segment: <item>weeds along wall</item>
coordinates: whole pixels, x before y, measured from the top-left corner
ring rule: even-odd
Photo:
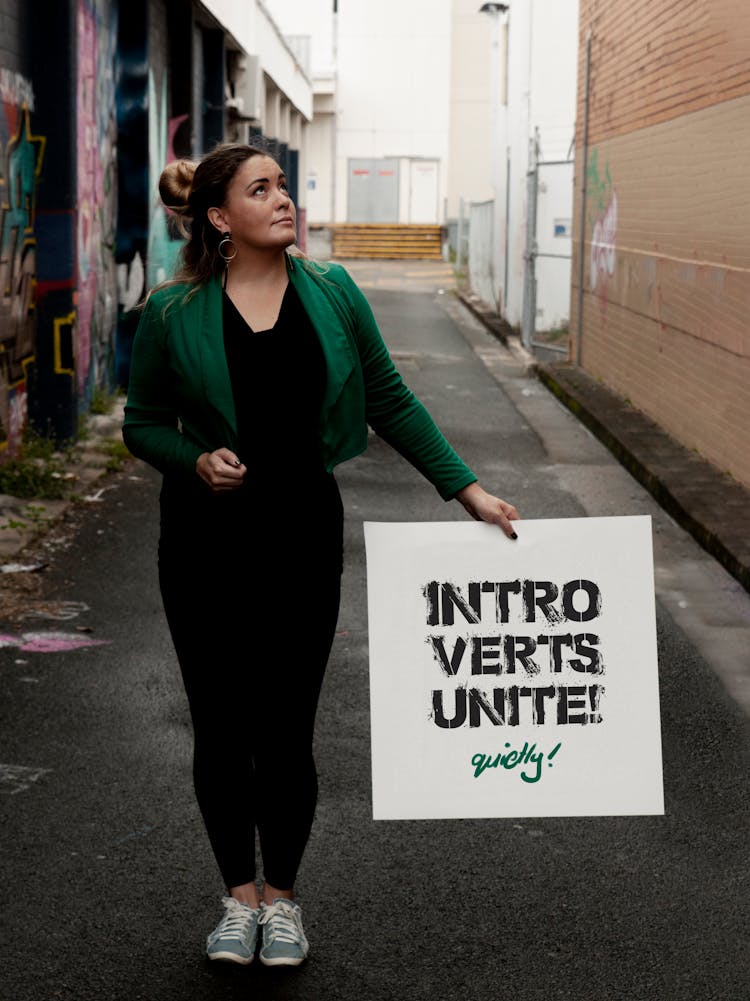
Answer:
[[[747,183],[750,154],[750,9],[743,0],[637,0],[624,6],[619,0],[581,0],[580,15],[575,224],[571,332],[578,328],[578,284],[583,170],[586,178],[581,359],[584,367],[658,422],[677,439],[750,487],[750,458],[746,430],[750,423],[750,241],[750,197]],[[590,99],[587,164],[582,163],[584,104],[584,56],[587,32],[591,30]]]

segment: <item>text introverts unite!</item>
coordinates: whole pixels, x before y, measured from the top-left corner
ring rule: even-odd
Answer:
[[[593,581],[578,578],[559,585],[550,581],[521,580],[505,581],[472,581],[461,587],[451,582],[430,581],[422,588],[426,603],[426,622],[429,627],[449,627],[450,632],[432,632],[425,638],[441,676],[461,682],[448,692],[436,688],[432,693],[431,718],[439,728],[478,727],[484,721],[496,726],[589,724],[602,722],[600,704],[605,691],[603,684],[590,682],[590,676],[601,676],[605,669],[599,634],[591,631],[575,631],[568,623],[588,623],[601,616],[602,600],[600,589]],[[501,676],[510,683],[489,690],[469,685],[470,679],[488,675]],[[512,631],[493,628],[514,623]],[[487,633],[466,627],[487,626]],[[528,622],[534,629],[522,628]]]

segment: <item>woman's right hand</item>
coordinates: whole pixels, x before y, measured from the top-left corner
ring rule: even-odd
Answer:
[[[206,483],[214,493],[221,493],[238,489],[243,483],[247,468],[231,450],[222,447],[210,453],[205,452],[200,455],[196,461],[196,472]]]

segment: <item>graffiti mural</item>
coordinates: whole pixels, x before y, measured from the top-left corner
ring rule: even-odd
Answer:
[[[144,298],[146,291],[146,258],[148,238],[149,201],[148,184],[148,79],[147,20],[145,4],[133,1],[129,6],[133,17],[121,17],[118,33],[118,66],[116,95],[118,130],[118,209],[116,251],[118,270],[118,322],[115,375],[117,384],[123,388],[127,387],[131,351],[138,318],[132,309]]]
[[[34,292],[36,273],[36,242],[34,232],[36,188],[42,167],[45,145],[45,137],[32,134],[30,116],[34,109],[33,85],[20,74],[0,67],[0,94],[3,109],[0,118],[0,446],[14,452],[20,441],[27,418],[26,366],[33,360],[35,345]]]
[[[116,6],[111,0],[79,0],[77,19],[78,43],[77,117],[78,195],[77,247],[78,269],[78,320],[76,330],[75,363],[79,401],[86,402],[95,386],[110,386],[113,376],[117,306],[117,276],[115,258],[115,246],[117,215],[117,132],[114,67],[117,41]]]
[[[592,291],[598,295],[603,309],[606,310],[608,283],[614,274],[616,258],[617,214],[617,195],[613,185],[608,163],[603,176],[599,173],[598,152],[595,148],[591,155],[587,171],[587,184],[590,195],[589,208],[589,223],[592,229],[590,256],[590,278]]]
[[[148,59],[147,34],[135,18],[123,21],[118,38],[119,71],[117,89],[120,176],[119,183],[120,204],[117,239],[119,313],[116,372],[118,384],[127,386],[132,342],[139,316],[133,309],[145,296],[147,289],[172,274],[183,243],[158,195],[158,180],[165,165],[181,156],[189,156],[192,144],[189,110],[190,92],[190,70],[180,58],[171,76],[158,59]],[[170,91],[172,103],[178,102],[177,113],[169,113]]]
[[[169,121],[167,110],[167,81],[165,73],[161,81],[161,86],[157,88],[153,72],[149,70],[148,104],[149,110],[149,190],[151,194],[147,268],[149,288],[173,275],[183,242],[175,233],[159,196],[158,187],[159,178],[165,165],[176,158],[173,151],[174,138],[180,127],[188,119],[186,114]]]

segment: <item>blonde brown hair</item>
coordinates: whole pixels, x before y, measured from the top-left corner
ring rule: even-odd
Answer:
[[[218,145],[198,163],[187,160],[180,160],[167,165],[160,176],[159,191],[163,203],[175,214],[178,228],[187,241],[181,253],[182,263],[178,272],[169,284],[184,282],[198,286],[224,271],[225,263],[218,251],[221,235],[206,214],[211,207],[220,207],[225,204],[229,185],[241,165],[253,156],[267,156],[277,162],[271,154],[260,146],[225,143]]]

